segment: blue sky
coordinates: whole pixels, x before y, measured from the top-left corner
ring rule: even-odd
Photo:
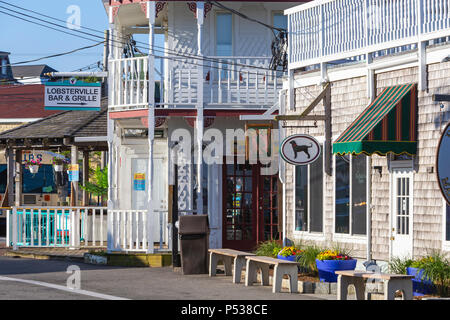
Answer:
[[[94,44],[95,42],[75,37],[26,22],[0,13],[0,51],[6,51],[11,53],[10,57],[11,63],[38,58],[44,56],[67,51]],[[106,13],[101,0],[43,0],[39,1],[31,0],[6,0],[6,2],[51,16],[66,21],[71,15],[66,12],[71,5],[79,6],[80,10],[81,25],[90,28],[102,31],[108,28],[108,21]],[[43,60],[30,64],[46,64],[54,68],[59,71],[72,71],[96,62],[102,60],[103,48],[100,44],[100,46],[60,57]],[[22,11],[0,2],[0,6],[14,10]],[[6,11],[14,15],[15,13],[0,7],[0,11]],[[83,31],[94,33],[92,31],[80,29]],[[39,18],[47,20],[44,16]],[[26,12],[24,13],[32,15],[32,13]],[[52,21],[59,24],[63,23]],[[100,33],[93,34],[101,35]]]

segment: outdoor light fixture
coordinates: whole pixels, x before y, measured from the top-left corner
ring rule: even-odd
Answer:
[[[381,178],[382,174],[382,166],[374,166],[373,169],[377,171],[378,171],[378,172]]]

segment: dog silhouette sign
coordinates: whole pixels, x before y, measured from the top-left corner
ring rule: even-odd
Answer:
[[[280,147],[280,153],[283,160],[289,163],[296,165],[306,165],[311,163],[315,161],[320,155],[321,149],[320,145],[317,140],[313,137],[308,135],[300,134],[296,134],[288,137],[283,140]]]

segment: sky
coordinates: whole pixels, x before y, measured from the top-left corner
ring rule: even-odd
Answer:
[[[63,52],[90,45],[102,40],[91,41],[55,31],[8,16],[0,12],[0,51],[10,52],[10,59],[11,63],[28,60]],[[74,16],[77,11],[67,12],[72,6],[78,6],[80,14],[80,25],[101,31],[108,29],[108,22],[107,15],[101,0],[5,0],[5,2],[31,10],[66,21]],[[34,62],[28,64],[46,64],[59,71],[73,71],[102,60],[103,52],[103,45],[77,52],[69,55]],[[33,15],[32,13],[22,11],[0,2],[0,11],[18,15],[10,10],[20,11],[26,14]],[[81,29],[83,31],[101,36],[103,34]],[[50,20],[44,17],[39,17],[46,20],[65,25],[64,23]],[[29,17],[21,17],[31,20]],[[76,24],[75,20],[70,20]]]

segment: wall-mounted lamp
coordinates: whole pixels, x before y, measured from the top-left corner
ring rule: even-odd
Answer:
[[[382,174],[382,166],[374,166],[373,169],[377,171],[378,171],[378,172],[381,178]]]
[[[434,168],[432,165],[431,167],[427,167],[427,173],[433,173],[434,172]]]

